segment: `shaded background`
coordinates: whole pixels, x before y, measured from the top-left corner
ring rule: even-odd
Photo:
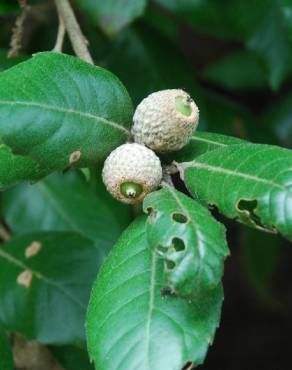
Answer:
[[[116,1],[74,0],[74,6],[82,28],[90,43],[90,49],[96,63],[114,72],[124,83],[132,97],[135,106],[150,92],[166,88],[185,88],[198,103],[201,113],[199,129],[240,137],[255,142],[274,144],[292,148],[292,0],[164,0],[148,1],[144,0]],[[208,370],[215,369],[263,369],[280,370],[289,368],[292,331],[292,294],[291,290],[292,274],[292,246],[281,237],[252,230],[224,219],[227,227],[231,256],[227,261],[224,280],[225,294],[221,326],[218,331],[206,361],[200,368]],[[0,0],[0,71],[5,69],[39,51],[51,50],[54,46],[58,24],[53,2],[49,1],[30,1],[31,9],[27,18],[22,39],[22,52],[18,57],[6,59],[11,33],[19,8],[17,2]],[[72,53],[67,39],[64,52]]]

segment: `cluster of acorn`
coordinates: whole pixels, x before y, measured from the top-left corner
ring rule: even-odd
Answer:
[[[140,103],[136,109],[133,119],[134,123],[132,129],[132,134],[135,142],[122,145],[115,149],[108,157],[105,162],[102,174],[104,182],[109,192],[117,199],[125,203],[132,204],[141,202],[147,194],[153,191],[160,185],[162,178],[162,166],[159,158],[155,153],[165,153],[178,150],[187,144],[198,124],[199,116],[199,112],[198,108],[192,99],[185,91],[176,89],[157,91],[151,94]]]

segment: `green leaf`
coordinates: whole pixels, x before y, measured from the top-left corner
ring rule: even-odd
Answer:
[[[0,190],[4,190],[9,187],[23,181],[28,181],[32,182],[36,181],[40,179],[46,175],[46,171],[40,168],[38,164],[35,161],[28,157],[19,156],[12,153],[10,148],[5,145],[0,143]]]
[[[51,347],[50,349],[57,360],[63,366],[65,370],[93,370],[94,368],[93,364],[90,363],[87,351],[83,349],[73,346],[60,346],[58,347]]]
[[[251,6],[250,2],[243,0],[234,0],[227,5],[223,2],[216,0],[206,0],[202,1],[192,0],[181,1],[173,0],[154,0],[159,4],[171,11],[187,22],[196,30],[203,33],[215,36],[217,38],[225,38],[233,40],[245,40],[252,32],[257,25],[259,20],[265,14],[267,7],[271,5],[271,0],[263,0],[255,2]]]
[[[190,161],[200,155],[210,151],[226,147],[231,145],[242,144],[243,140],[235,137],[217,134],[216,133],[204,132],[196,131],[191,138],[190,142],[181,150],[175,153],[172,157],[177,161]]]
[[[202,75],[203,79],[215,84],[221,87],[232,90],[248,90],[261,89],[266,87],[268,83],[268,79],[266,75],[265,65],[258,55],[249,51],[239,50],[229,54],[209,65],[203,70]]]
[[[214,289],[221,281],[223,274],[224,260],[229,253],[225,237],[225,228],[213,218],[207,209],[188,197],[166,185],[161,190],[151,193],[145,198],[143,207],[145,212],[149,213],[147,225],[147,234],[148,242],[152,249],[162,257],[164,261],[164,274],[167,284],[177,295],[185,297],[198,297],[207,290]]]
[[[257,230],[249,228],[245,228],[241,230],[241,239],[243,242],[242,251],[244,271],[247,277],[248,281],[252,286],[256,293],[257,299],[259,298],[267,304],[273,307],[279,307],[280,303],[273,291],[276,274],[279,269],[280,262],[283,250],[280,244],[281,241],[278,235],[272,235],[267,233],[263,233]]]
[[[132,116],[132,106],[129,96],[121,82],[112,74],[106,70],[86,63],[77,58],[58,53],[47,53],[39,53],[31,59],[3,72],[0,76],[1,89],[0,94],[0,136],[3,142],[12,149],[14,153],[31,157],[44,168],[49,171],[66,168],[73,165],[80,167],[88,167],[104,160],[111,151],[126,140]]]
[[[179,24],[173,21],[173,17],[172,19],[167,12],[161,11],[160,7],[157,7],[155,3],[150,2],[148,6],[144,15],[143,20],[144,21],[159,32],[159,34],[163,36],[170,41],[177,43],[179,40],[179,35],[180,31],[179,28]]]
[[[120,234],[130,221],[129,208],[125,207],[109,206],[107,201],[104,198],[96,196],[91,190],[82,175],[76,172],[70,172],[62,176],[59,174],[54,174],[42,181],[32,186],[25,185],[21,185],[3,193],[3,213],[6,221],[15,236],[27,232],[54,230],[67,231],[75,231],[93,240],[101,255],[105,255],[116,241]]]
[[[10,347],[7,336],[0,322],[0,369],[3,370],[12,370],[14,369],[13,362],[11,347]]]
[[[11,5],[11,0],[1,0],[0,7],[0,16],[7,16],[16,15],[19,11],[19,5],[16,3],[12,3]]]
[[[212,90],[208,89],[203,90],[205,105],[203,108],[205,112],[206,127],[205,129],[209,131],[219,132],[221,134],[235,136],[242,138],[246,138],[247,137],[249,126],[253,129],[255,124],[252,116],[246,108],[237,102],[221,94],[216,93]],[[201,122],[200,120],[200,129],[202,129]]]
[[[250,38],[247,43],[248,48],[261,56],[267,67],[269,74],[269,81],[271,86],[274,90],[278,89],[291,70],[292,55],[291,50],[291,43],[286,29],[284,23],[283,16],[277,2],[274,2],[273,6],[269,7],[266,16],[261,19],[257,22],[258,27],[254,34]]]
[[[97,369],[102,370],[126,370],[130,369],[159,370],[163,369],[174,370],[180,369],[187,361],[193,361],[194,365],[202,363],[205,357],[209,345],[212,341],[219,322],[223,293],[221,284],[214,290],[195,300],[187,300],[171,295],[165,287],[163,276],[163,262],[156,253],[152,253],[146,240],[145,227],[145,217],[141,217],[128,228],[114,248],[102,268],[94,285],[90,301],[87,319],[87,335],[89,351]]]
[[[288,95],[280,99],[272,105],[262,114],[261,119],[264,123],[266,128],[272,131],[276,136],[281,144],[282,145],[292,149],[292,94],[288,94]]]
[[[146,5],[146,0],[131,0],[130,2],[126,0],[109,0],[105,1],[87,0],[76,0],[80,6],[91,18],[93,22],[100,26],[103,31],[110,36],[114,35],[127,25],[132,22],[137,18],[143,15]]]
[[[281,11],[284,18],[285,24],[286,27],[291,41],[292,39],[292,4],[291,0],[281,0],[280,3]]]
[[[217,206],[220,212],[227,216],[238,220],[254,227],[273,232],[278,231],[288,239],[292,239],[292,153],[288,150],[274,146],[255,144],[241,144],[219,149],[203,154],[191,162],[181,164],[181,170],[186,186],[193,196],[203,203]]]
[[[104,62],[107,68],[114,72],[126,85],[135,105],[136,105],[149,94],[159,90],[170,88],[183,88],[190,93],[201,108],[201,103],[197,85],[194,80],[192,69],[182,54],[177,51],[173,44],[149,27],[141,28],[137,27],[126,30],[119,35],[110,46],[109,52]]]
[[[28,338],[35,339],[41,343],[48,344],[71,344],[84,342],[84,324],[87,305],[92,284],[100,263],[98,251],[90,240],[71,232],[44,232],[25,235],[3,245],[0,249],[0,319],[8,330],[19,332]]]

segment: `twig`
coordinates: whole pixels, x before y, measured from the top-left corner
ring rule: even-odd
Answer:
[[[172,180],[171,176],[169,174],[165,174],[164,172],[161,184],[162,186],[167,185],[173,188],[175,188],[175,187]]]
[[[83,34],[77,21],[71,6],[68,0],[55,0],[56,7],[59,15],[63,20],[71,42],[73,48],[76,55],[88,63],[93,64],[93,60],[88,50],[87,45],[87,41]]]
[[[11,236],[8,230],[1,224],[0,225],[0,238],[4,241],[9,241],[11,238]]]
[[[172,165],[164,165],[163,168],[163,173],[162,184],[165,183],[172,187],[175,187],[172,180],[171,175],[178,173],[178,169],[175,163],[170,164]]]
[[[175,162],[171,163],[173,164],[168,165],[164,165],[163,168],[164,173],[166,173],[170,175],[173,175],[179,172],[177,165],[177,163]]]
[[[60,15],[59,17],[59,21],[58,32],[56,42],[54,47],[52,51],[61,53],[63,48],[64,39],[66,31],[65,25],[62,17]]]
[[[18,0],[21,11],[20,15],[17,18],[14,27],[12,31],[12,34],[10,42],[10,49],[8,53],[8,58],[14,57],[18,55],[22,47],[23,34],[24,28],[24,24],[28,14],[30,8],[27,4],[27,0]]]

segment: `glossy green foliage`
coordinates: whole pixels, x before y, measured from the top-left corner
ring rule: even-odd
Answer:
[[[277,235],[272,235],[269,233],[263,233],[258,230],[249,228],[242,228],[241,233],[241,239],[244,243],[242,252],[243,254],[243,260],[246,277],[257,294],[257,298],[274,308],[280,305],[277,299],[277,293],[274,289],[274,285],[278,270],[280,260],[283,255],[283,248],[281,248],[281,238]]]
[[[291,40],[292,40],[292,4],[291,0],[281,0],[280,4],[280,8],[283,16],[284,17],[285,25],[286,26],[288,30],[288,34]]]
[[[174,154],[173,153],[173,158],[177,161],[190,161],[200,155],[213,150],[223,148],[229,146],[244,143],[241,139],[234,137],[222,135],[214,133],[197,131],[192,136],[189,143],[182,149]]]
[[[183,88],[189,92],[197,102],[200,97],[197,84],[192,75],[192,71],[189,64],[181,53],[174,49],[172,44],[158,33],[152,32],[150,28],[142,29],[138,27],[128,29],[122,33],[112,42],[110,50],[104,62],[107,68],[116,74],[127,87],[135,105],[139,104],[147,95],[156,91],[169,88]],[[131,66],[131,73],[129,73],[129,66]]]
[[[86,167],[102,161],[117,146],[127,139],[128,132],[127,127],[131,124],[132,110],[131,100],[126,90],[119,80],[111,73],[101,68],[90,65],[77,58],[55,53],[41,53],[26,62],[21,63],[4,72],[0,76],[0,113],[1,117],[0,136],[5,144],[18,154],[28,156],[38,162],[40,166],[48,171],[66,168],[73,165],[80,167]]]
[[[158,255],[150,250],[145,232],[145,217],[142,217],[127,229],[112,251],[102,268],[94,285],[88,311],[87,324],[87,336],[90,355],[95,363],[96,369],[103,370],[126,370],[130,369],[159,370],[164,369],[175,370],[180,369],[187,361],[193,361],[194,365],[200,364],[204,359],[209,345],[212,341],[220,316],[221,303],[223,298],[221,284],[213,291],[207,293],[198,300],[186,300],[172,295],[164,284],[163,271],[163,262]]]
[[[213,218],[207,209],[183,194],[173,189],[169,186],[165,184],[164,188],[152,193],[145,198],[144,203],[144,210],[149,213],[147,225],[147,236],[150,247],[164,259],[164,274],[167,284],[177,295],[189,298],[192,297],[196,298],[203,294],[208,290],[213,289],[220,283],[223,275],[223,268],[224,260],[228,254],[228,249],[225,238],[225,228]]]
[[[102,29],[107,35],[112,36],[119,32],[119,31],[138,17],[139,17],[143,14],[146,4],[146,0],[133,0],[129,1],[121,0],[109,0],[105,1],[87,0],[77,0],[78,5],[79,4],[80,8],[84,10],[93,21],[96,24],[102,28]]]
[[[234,368],[234,354],[241,350],[250,363],[237,365],[246,369],[258,362],[248,349],[259,348],[253,341],[246,343],[244,329],[256,321],[256,301],[260,300],[274,308],[288,311],[281,299],[283,290],[289,290],[289,261],[282,261],[284,250],[280,236],[257,231],[277,231],[292,239],[291,152],[277,147],[251,144],[250,141],[292,147],[290,82],[292,74],[292,0],[231,0],[132,0],[70,0],[95,62],[108,70],[88,64],[75,57],[47,52],[28,57],[6,59],[13,23],[20,10],[16,0],[2,0],[0,6],[0,184],[1,196],[0,239],[13,238],[0,247],[0,321],[8,331],[16,331],[45,344],[65,370],[186,370],[203,363],[219,322],[223,293],[221,284],[224,260],[228,253],[224,227],[216,219],[222,220],[229,226],[228,237],[234,257],[229,259],[225,280],[228,292],[222,331],[218,341],[219,354],[214,350],[207,367]],[[133,209],[114,200],[102,184],[101,171],[105,157],[115,148],[128,140],[133,117],[132,98],[135,106],[150,93],[167,88],[181,88],[190,93],[200,109],[199,130],[182,150],[160,156],[163,164],[178,163],[181,173],[172,176],[176,190],[166,184],[145,198],[144,209],[150,213],[137,219],[117,240],[134,215]],[[39,50],[52,50],[57,33],[58,20],[52,3],[45,0],[28,0],[31,11],[23,29],[22,52],[26,55]],[[265,317],[259,311],[259,327],[251,326],[254,341],[258,332],[263,337],[280,339],[270,324],[265,337]],[[3,358],[12,366],[8,343],[0,327],[0,370]],[[239,341],[234,353],[228,342],[230,337],[225,319],[230,321]],[[241,302],[248,321],[242,321],[242,314],[233,316],[233,301],[237,310]],[[224,215],[253,227],[245,228],[218,215],[217,208]],[[85,342],[85,315],[88,308],[88,317],[86,322],[91,364]],[[63,52],[72,53],[71,43],[66,33]],[[245,299],[252,301],[253,315],[247,315],[249,303]],[[93,282],[97,275],[89,306],[88,301]],[[135,216],[143,212],[140,206],[135,208]],[[247,289],[246,277],[254,289]],[[224,364],[217,360],[223,354]]]
[[[254,2],[252,8],[250,2],[243,0],[235,0],[228,4],[228,6],[223,2],[216,0],[207,0],[203,1],[191,0],[180,1],[174,0],[154,0],[167,9],[171,11],[190,24],[195,29],[202,33],[206,33],[218,37],[236,40],[244,40],[256,29],[258,21],[266,11],[267,7],[269,7],[272,0],[263,0]]]
[[[215,150],[198,157],[193,162],[187,162],[182,165],[182,175],[187,187],[194,197],[203,203],[217,206],[220,212],[229,217],[234,218],[254,227],[270,231],[278,231],[288,239],[292,239],[292,153],[288,150],[274,146],[255,144],[242,144]]]
[[[42,232],[25,235],[14,239],[0,248],[0,319],[8,330],[19,332],[29,338],[35,339],[42,343],[49,344],[61,344],[84,343],[84,320],[91,287],[100,263],[99,253],[90,240],[72,232]]]
[[[265,127],[269,128],[274,134],[282,145],[292,149],[292,94],[288,94],[286,97],[280,100],[276,101],[273,105],[269,106],[267,110],[263,113],[261,118],[265,125]]]
[[[170,11],[175,15],[192,26],[196,32],[230,41],[239,41],[244,42],[246,48],[254,53],[258,55],[261,66],[257,66],[250,59],[246,61],[244,68],[239,67],[244,62],[240,59],[237,66],[241,73],[236,73],[234,81],[230,79],[229,87],[233,89],[235,83],[239,89],[242,83],[250,85],[258,84],[262,81],[267,80],[273,89],[278,89],[291,71],[292,54],[291,51],[292,42],[291,35],[292,23],[291,18],[292,6],[291,2],[287,1],[264,0],[251,2],[244,0],[234,0],[227,6],[222,1],[214,0],[199,1],[193,0],[187,1],[165,0],[155,0],[164,8]],[[252,73],[257,72],[256,79],[252,74],[247,76],[246,83],[242,78],[246,72],[248,64]],[[231,78],[232,70],[229,65],[228,77]]]
[[[105,255],[115,242],[125,227],[129,224],[130,220],[129,209],[123,206],[118,203],[114,206],[101,196],[94,194],[81,173],[74,172],[70,172],[64,175],[58,174],[54,174],[42,181],[32,186],[24,185],[20,185],[3,194],[3,212],[6,216],[6,220],[9,226],[15,235],[20,235],[27,232],[56,230],[63,231],[74,231],[84,236],[93,240],[101,255]],[[124,212],[123,218],[118,216],[123,212]]]
[[[237,126],[244,126],[249,123],[250,118],[245,108],[229,99],[221,95],[217,95],[212,91],[200,88],[196,80],[190,64],[183,54],[166,38],[148,26],[143,29],[142,27],[132,27],[118,35],[111,43],[107,56],[103,62],[106,67],[117,75],[127,87],[135,106],[140,103],[142,99],[152,92],[169,88],[183,88],[191,95],[200,109],[200,130],[208,129],[210,131],[214,131],[229,135],[237,135],[240,130]],[[129,73],[129,66],[131,66],[131,73]],[[119,63],[115,62],[119,59]]]
[[[12,355],[11,347],[10,346],[7,335],[3,328],[1,322],[0,325],[0,369],[3,370],[12,370],[14,369]]]
[[[254,118],[246,108],[246,107],[234,100],[228,98],[209,89],[204,89],[203,92],[205,105],[203,106],[204,120],[202,126],[201,113],[201,108],[200,111],[200,116],[199,129],[222,134],[234,137],[249,138],[248,131],[251,125],[252,129],[256,125]]]
[[[268,79],[265,72],[264,66],[259,56],[254,53],[247,50],[242,50],[233,52],[206,66],[201,76],[207,81],[232,91],[237,90],[242,91],[249,90],[247,91],[266,88],[268,84]]]
[[[255,33],[250,38],[247,43],[248,48],[258,54],[265,63],[268,70],[269,80],[270,84],[273,89],[278,89],[291,70],[292,55],[291,48],[292,44],[288,34],[280,7],[278,1],[272,1],[271,6],[267,8],[266,12],[263,16],[259,18],[257,29]]]
[[[41,169],[37,162],[30,158],[13,154],[10,148],[5,145],[0,143],[0,190],[4,190],[7,188],[20,182],[27,181],[33,182],[40,179],[46,175],[46,171],[43,169]]]

